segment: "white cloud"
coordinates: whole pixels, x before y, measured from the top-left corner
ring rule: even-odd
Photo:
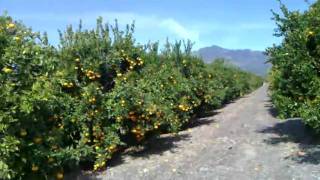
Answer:
[[[95,27],[96,18],[100,16],[104,19],[104,22],[108,22],[112,24],[115,19],[117,19],[120,26],[122,27],[135,21],[136,29],[137,42],[145,43],[148,41],[159,41],[164,42],[166,37],[168,37],[172,40],[189,39],[196,43],[194,48],[198,48],[215,44],[228,47],[242,46],[241,37],[249,33],[257,31],[271,30],[275,27],[273,24],[266,22],[240,22],[228,23],[218,19],[214,19],[209,22],[206,20],[194,21],[190,21],[186,24],[171,17],[162,17],[151,14],[143,14],[131,12],[103,11],[99,12],[89,12],[78,13],[63,13],[59,14],[51,13],[42,13],[14,14],[17,19],[21,18],[25,21],[38,26],[38,29],[42,30],[46,29],[52,32],[59,28],[65,29],[63,28],[69,24],[77,25],[80,19],[82,19],[85,28],[90,28]]]
[[[185,27],[173,19],[165,19],[161,21],[160,24],[161,27],[166,28],[174,33],[180,38],[193,40],[194,41],[198,41],[199,39],[199,33],[198,31],[190,30]]]
[[[125,13],[111,12],[107,12],[109,13],[104,13],[88,16],[90,19],[86,18],[83,20],[89,22],[91,21],[89,20],[93,18],[93,16],[96,17],[100,16],[109,21],[112,20],[117,19],[120,24],[126,24],[131,23],[134,21],[137,27],[143,29],[152,29],[160,31],[167,31],[171,33],[177,37],[177,39],[189,39],[193,41],[198,41],[199,39],[199,32],[188,27],[182,24],[176,20],[172,18],[161,18],[153,15],[147,16],[149,15],[140,15],[132,13]]]
[[[119,25],[123,25],[130,24],[134,22],[136,26],[140,29],[154,29],[158,31],[164,31],[168,32],[172,34],[179,39],[189,39],[193,41],[199,41],[199,32],[184,25],[176,20],[172,18],[161,18],[157,16],[151,15],[141,15],[133,13],[127,12],[92,12],[94,13],[70,14],[54,14],[50,13],[44,14],[35,14],[19,15],[16,17],[22,17],[31,21],[54,21],[63,24],[77,24],[81,18],[82,22],[83,20],[84,25],[90,27],[94,27],[96,18],[101,17],[106,21],[112,24],[115,19],[119,20],[118,21]]]

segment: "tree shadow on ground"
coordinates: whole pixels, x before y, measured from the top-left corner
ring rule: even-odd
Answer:
[[[264,128],[258,131],[260,133],[269,134],[270,136],[269,138],[264,140],[265,143],[276,146],[282,143],[293,143],[298,144],[299,152],[286,157],[286,159],[290,159],[295,161],[299,163],[320,164],[320,149],[319,136],[314,133],[311,128],[307,127],[300,118],[290,118],[292,119],[280,120],[272,126]],[[271,115],[275,117],[277,116],[277,112],[269,102],[266,106],[267,107]]]
[[[269,101],[266,101],[265,107],[267,108],[269,113],[274,117],[277,118],[278,114],[277,109],[276,111],[276,107],[275,109],[274,106],[272,104],[271,100],[267,100]]]
[[[211,112],[206,112],[206,114],[202,116],[198,117],[196,117],[190,120],[190,124],[189,122],[187,125],[182,128],[182,130],[185,130],[189,128],[195,128],[200,126],[209,125],[215,122],[215,119],[214,121],[213,116],[215,116],[220,113],[217,111],[209,111]]]
[[[139,145],[130,147],[117,154],[109,161],[108,166],[108,167],[112,167],[117,166],[123,163],[124,163],[124,159],[125,157],[134,158],[144,158],[148,159],[149,158],[153,155],[161,155],[165,152],[169,151],[172,152],[176,152],[176,149],[179,147],[178,142],[184,141],[188,141],[190,139],[191,135],[185,133],[185,130],[190,128],[194,128],[214,123],[214,120],[208,117],[209,118],[196,118],[192,119],[188,125],[184,127],[183,126],[183,131],[176,135],[174,134],[164,134],[159,136],[155,136],[150,138],[145,142]],[[212,112],[214,115],[218,113],[216,112]]]
[[[220,113],[216,110],[211,110],[213,111],[206,111],[202,113],[199,113],[194,119],[197,121],[202,118],[206,118],[217,115],[218,114]]]
[[[176,151],[179,146],[179,142],[184,141],[188,141],[190,138],[192,136],[184,131],[190,128],[195,128],[206,125],[210,125],[216,121],[211,117],[220,113],[216,110],[211,111],[205,111],[197,116],[194,116],[186,126],[182,127],[182,131],[177,135],[171,134],[163,134],[159,136],[153,136],[148,139],[143,143],[139,145],[128,147],[130,148],[123,149],[119,152],[113,155],[113,157],[108,162],[107,168],[114,167],[125,163],[126,158],[132,159],[139,158],[145,158],[147,159],[151,157],[156,154],[161,156],[164,153],[168,151],[172,152],[176,152]],[[79,168],[77,171],[76,169],[65,177],[68,179],[86,180],[93,179],[100,179],[96,177],[98,173],[93,173],[90,169],[83,171],[84,168]]]
[[[166,134],[166,135],[158,137],[153,137],[149,139],[145,143],[125,149],[121,152],[118,153],[113,156],[111,160],[108,161],[108,165],[107,168],[109,168],[117,166],[122,164],[125,163],[125,157],[133,158],[149,158],[153,155],[155,154],[162,155],[165,151],[175,152],[175,149],[178,147],[177,142],[182,141],[187,141],[190,137],[190,135],[186,134],[178,135]],[[83,167],[79,169],[74,171],[66,176],[67,179],[85,180],[100,179],[96,177],[99,173],[100,172],[95,173],[90,169],[86,170],[88,171],[83,171]]]
[[[176,148],[178,148],[177,142],[181,141],[185,141],[189,140],[190,136],[191,135],[185,134],[181,135],[165,135],[165,137],[162,136],[149,139],[145,144],[131,148],[123,154],[125,155],[129,155],[133,157],[151,158],[149,157],[155,154],[160,155],[167,151],[173,152],[172,153],[176,152]]]

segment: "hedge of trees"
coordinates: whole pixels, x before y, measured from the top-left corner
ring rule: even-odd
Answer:
[[[133,36],[134,26],[129,24],[126,29],[120,30],[117,24],[113,25],[103,24],[102,19],[98,19],[96,28],[90,30],[83,29],[81,25],[75,30],[70,26],[64,32],[60,32],[60,43],[56,47],[49,44],[47,36],[34,32],[21,23],[14,21],[9,15],[2,15],[0,19],[0,168],[0,179],[45,179],[53,177],[57,179],[63,179],[64,173],[84,162],[92,165],[94,171],[104,168],[111,157],[122,148],[143,141],[151,136],[165,132],[177,132],[190,121],[191,117],[208,109],[217,108],[226,102],[241,96],[253,90],[262,84],[262,79],[255,75],[243,71],[220,60],[208,65],[203,63],[201,59],[192,55],[191,42],[183,43],[168,44],[160,51],[157,43],[142,45],[137,44]]]
[[[301,117],[306,124],[318,132],[320,131],[320,47],[320,1],[315,1],[306,12],[293,11],[289,11],[285,5],[281,3],[281,7],[283,14],[281,15],[274,13],[274,18],[278,26],[277,30],[275,35],[284,38],[281,44],[268,49],[268,53],[273,66],[270,76],[272,97],[273,101],[279,112],[280,117],[284,118],[297,117]]]

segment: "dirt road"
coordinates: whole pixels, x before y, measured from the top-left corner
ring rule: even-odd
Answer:
[[[228,105],[222,109],[217,111],[216,114],[206,118],[199,119],[194,125],[195,126],[182,132],[176,136],[172,135],[164,135],[157,139],[150,141],[145,147],[138,150],[121,155],[111,162],[111,166],[105,171],[98,174],[93,177],[78,177],[78,179],[134,180],[196,180],[201,179],[216,180],[238,180],[261,179],[289,180],[307,179],[320,179],[320,147],[310,135],[299,119],[291,119],[287,121],[280,121],[274,117],[274,112],[267,94],[267,86],[265,85],[256,91]]]

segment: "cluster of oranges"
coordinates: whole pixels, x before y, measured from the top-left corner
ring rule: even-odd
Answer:
[[[111,157],[107,155],[109,154],[110,155],[114,153],[118,150],[117,145],[115,144],[110,145],[105,148],[104,151],[101,151],[102,149],[99,144],[96,144],[95,146],[95,150],[98,152],[97,157],[99,160],[95,162],[94,167],[94,171],[96,171],[106,166],[106,160],[110,158]],[[103,136],[102,138],[99,139],[103,140]],[[97,141],[95,140],[94,140],[95,142]]]
[[[80,58],[77,58],[75,59],[76,65],[74,69],[77,70],[79,70],[79,68],[82,72],[83,70],[82,65],[80,63]]]
[[[3,72],[8,74],[13,72],[13,69],[9,67],[4,67],[2,70]]]
[[[144,62],[139,56],[137,59],[137,65],[141,66],[145,63]]]
[[[127,116],[126,119],[127,119],[134,123],[136,125],[131,129],[131,133],[134,135],[135,139],[139,142],[142,141],[145,137],[145,133],[148,131],[155,130],[159,128],[161,124],[161,123],[157,121],[157,119],[161,119],[164,115],[164,113],[158,110],[157,106],[155,105],[150,105],[149,107],[145,109],[145,113],[139,113],[134,111],[130,111]],[[141,122],[143,122],[141,121],[151,123],[154,125],[151,127],[145,128],[139,125],[137,125],[138,121]],[[120,120],[124,119],[122,117],[118,117],[117,120]],[[144,103],[141,100],[140,104]],[[151,121],[152,119],[152,123]]]
[[[111,145],[105,149],[111,153],[113,153],[117,151],[117,146],[115,145]]]
[[[149,121],[152,116],[154,116],[158,118],[161,118],[163,115],[163,113],[154,109],[150,108],[148,110],[148,108],[146,109],[147,113],[146,114],[138,115],[134,112],[133,111],[129,112],[129,113],[128,120],[129,118],[132,122],[136,122],[139,119]]]
[[[153,129],[158,129],[160,125],[160,123],[154,123],[153,127],[155,128]]]
[[[169,79],[173,84],[176,84],[177,83],[176,79],[172,76],[170,76]]]
[[[99,152],[101,153],[97,154],[97,158],[99,159],[94,165],[94,171],[96,171],[100,169],[105,167],[106,165],[106,161],[108,158],[109,160],[111,156],[107,156],[105,155],[107,154]],[[108,146],[104,149],[105,151],[103,152],[108,152],[106,153],[110,155],[112,154],[119,150],[118,149],[116,144],[113,144]],[[96,146],[96,150],[100,150],[100,146]]]
[[[182,111],[187,112],[191,110],[192,108],[186,105],[182,104],[180,104],[179,106],[178,104],[178,108]]]
[[[94,171],[98,171],[97,170],[102,168],[105,167],[106,164],[104,160],[103,162],[94,164]]]
[[[16,25],[14,23],[11,23],[7,24],[6,28],[8,29],[12,29],[15,28]]]
[[[92,118],[96,116],[99,112],[99,110],[97,109],[92,109],[94,110],[90,110],[87,112],[88,116],[88,117]]]
[[[125,100],[121,100],[120,103],[120,104],[123,108],[126,104],[126,101]]]
[[[129,56],[129,55],[126,54],[124,50],[121,50],[120,52],[123,59],[127,61],[129,64],[129,69],[132,70],[137,66],[141,66],[145,63],[144,62],[141,57],[138,57],[134,59],[136,60],[132,60]]]
[[[134,128],[130,131],[134,134],[135,134],[135,136],[136,140],[140,142],[141,141],[145,138],[144,137],[145,133],[143,132],[141,127],[139,126],[138,126]]]
[[[201,103],[197,103],[196,101],[192,101],[192,103],[194,107],[198,107]]]
[[[85,72],[87,77],[91,80],[95,80],[101,78],[101,75],[98,73],[96,73],[91,70],[86,70]]]
[[[66,82],[62,84],[64,88],[73,88],[74,87],[74,83],[70,82],[68,82],[70,83]]]
[[[138,118],[137,119],[137,114],[136,116],[135,112],[131,111],[130,113],[129,111],[129,118],[132,122],[136,122]]]
[[[95,104],[96,103],[96,99],[97,98],[93,97],[89,99],[89,103],[91,104]]]
[[[85,70],[83,69],[81,64],[80,62],[80,58],[75,58],[76,66],[75,65],[75,70],[81,70],[81,72],[85,71],[84,72],[87,78],[91,80],[96,80],[101,78],[101,74],[95,72],[91,70],[87,70],[83,71]]]
[[[101,131],[101,127],[98,125],[97,125],[93,127],[93,131],[92,135],[96,138],[94,142],[99,142],[99,140],[103,140],[103,139],[105,135],[103,131]]]

